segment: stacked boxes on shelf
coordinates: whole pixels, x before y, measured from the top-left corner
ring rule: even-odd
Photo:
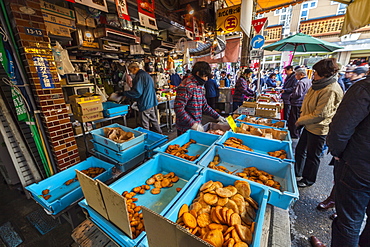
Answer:
[[[86,122],[98,120],[103,118],[103,112],[102,100],[103,102],[102,96],[98,95],[90,94],[85,94],[83,95],[73,95],[69,97],[69,98],[74,116],[79,122]]]

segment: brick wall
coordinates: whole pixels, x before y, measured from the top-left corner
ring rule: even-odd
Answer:
[[[37,106],[41,112],[44,128],[48,136],[49,144],[53,153],[53,156],[59,169],[62,170],[78,163],[80,159],[70,119],[66,107],[61,86],[58,80],[54,59],[52,53],[49,39],[46,35],[45,25],[41,12],[39,0],[5,0],[16,40],[20,51],[22,60],[25,67]],[[55,88],[51,89],[42,89],[36,68],[32,59],[35,56],[39,56],[46,57],[49,62],[50,68],[55,84]],[[25,34],[25,27],[41,29],[44,35],[41,37]],[[36,12],[31,15],[22,13],[19,8],[23,6],[27,6]]]

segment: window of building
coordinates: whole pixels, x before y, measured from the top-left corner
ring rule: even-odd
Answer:
[[[278,10],[275,10],[274,15],[277,16],[275,15],[280,15],[280,9],[276,9]]]
[[[284,24],[286,19],[286,15],[280,15],[279,25],[280,24]]]
[[[317,0],[312,0],[314,1],[309,1],[302,4],[301,6],[301,10],[300,19],[303,20],[307,20],[309,16],[309,10],[317,7]]]
[[[260,14],[257,14],[256,19],[259,19],[264,17],[264,13]]]
[[[346,11],[347,5],[342,3],[341,2],[338,6],[337,13],[337,15],[342,15],[346,13]]]

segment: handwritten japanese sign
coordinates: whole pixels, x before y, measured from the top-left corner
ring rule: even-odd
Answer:
[[[50,74],[49,64],[48,60],[44,57],[33,57],[34,64],[36,67],[38,75],[40,79],[41,87],[44,88],[54,88],[55,86],[52,77],[51,72]]]
[[[240,24],[240,19],[241,7],[242,6],[239,5],[228,8],[222,9],[217,10],[217,30],[223,32],[223,34],[226,34],[232,32],[241,31]]]

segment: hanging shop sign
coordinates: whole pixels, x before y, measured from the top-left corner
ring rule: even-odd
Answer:
[[[127,3],[126,0],[115,0],[116,7],[117,9],[118,17],[125,20],[130,21],[130,17],[128,13]]]
[[[18,120],[21,121],[26,121],[28,120],[27,111],[22,98],[19,92],[18,93],[14,87],[11,87],[11,89],[12,97],[16,112]]]
[[[232,32],[241,31],[240,24],[240,19],[241,5],[237,5],[232,7],[217,10],[217,19],[216,26],[217,26],[216,30],[223,32],[223,34],[226,34]]]
[[[49,63],[46,57],[33,57],[34,64],[36,67],[39,79],[40,79],[41,87],[45,89],[50,88],[55,88],[55,86],[52,77],[49,67]]]
[[[140,23],[143,26],[153,29],[158,30],[157,25],[155,17],[155,5],[154,0],[149,1],[145,0],[137,0],[139,17]]]
[[[98,10],[100,10],[106,12],[108,12],[108,9],[107,5],[106,0],[98,0],[100,1],[92,0],[78,0],[75,2]]]

